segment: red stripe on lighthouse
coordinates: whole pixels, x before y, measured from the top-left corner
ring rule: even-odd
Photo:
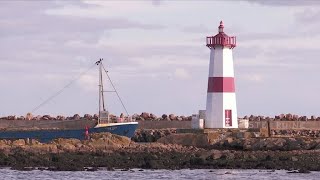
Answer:
[[[234,77],[209,77],[208,82],[208,91],[206,92],[235,92]]]

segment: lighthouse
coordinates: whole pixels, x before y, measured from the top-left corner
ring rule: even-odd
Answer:
[[[207,96],[206,109],[205,128],[238,128],[237,112],[236,105],[236,99],[234,78],[233,55],[232,51],[234,47],[236,47],[236,36],[228,36],[224,31],[224,25],[222,20],[218,28],[218,33],[214,36],[210,36],[206,38],[206,45],[210,50],[210,57],[209,70],[208,83]]]

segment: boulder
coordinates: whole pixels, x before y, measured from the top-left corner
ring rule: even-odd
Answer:
[[[168,116],[165,114],[164,114],[161,116],[163,120],[166,120]]]
[[[85,114],[84,117],[84,118],[88,120],[92,120],[93,116],[89,114]]]
[[[61,121],[66,120],[66,117],[62,116],[63,115],[59,115],[55,118],[58,120],[63,120]]]
[[[94,114],[93,117],[93,119],[98,120],[99,116],[98,114]]]
[[[170,114],[169,117],[170,120],[172,121],[177,119],[175,115],[174,114]]]
[[[115,145],[128,146],[128,145],[133,142],[128,138],[123,136],[121,136],[109,133],[95,133],[90,135],[90,140],[91,142],[95,141],[99,141],[103,142],[108,145]]]
[[[286,120],[293,120],[293,115],[289,113],[285,115]]]
[[[150,118],[150,114],[146,112],[142,112],[140,116],[141,117],[146,120]]]
[[[25,140],[23,139],[17,139],[19,140],[15,140],[12,142],[12,146],[22,146],[26,145]]]
[[[151,121],[152,120],[156,120],[157,118],[157,116],[156,115],[151,113],[150,116]]]
[[[27,113],[25,119],[28,120],[32,120],[33,118],[33,117],[32,113],[28,112],[30,113]]]
[[[214,150],[211,156],[212,159],[215,160],[220,159],[223,155],[224,154],[220,151],[216,150]]]
[[[79,114],[75,114],[72,118],[74,120],[80,120],[80,118],[81,118]]]

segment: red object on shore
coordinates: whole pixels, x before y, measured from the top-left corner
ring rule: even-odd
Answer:
[[[89,133],[88,126],[86,126],[85,129],[85,139],[89,139]]]

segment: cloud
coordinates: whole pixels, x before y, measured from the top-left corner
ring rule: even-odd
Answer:
[[[174,71],[174,76],[179,79],[186,79],[190,78],[190,75],[189,71],[188,73],[186,69],[182,68],[176,68],[175,73]]]
[[[269,6],[309,6],[320,5],[320,2],[315,0],[244,0],[246,1],[253,4],[257,4]]]
[[[263,82],[263,78],[262,75],[258,74],[253,74],[247,73],[249,74],[243,75],[238,76],[241,77],[243,79],[257,83],[261,83]]]
[[[311,8],[307,8],[295,14],[296,19],[297,23],[297,25],[302,24],[315,24],[313,23],[320,24],[318,23],[317,23],[319,18],[320,18],[320,11],[319,9]]]

